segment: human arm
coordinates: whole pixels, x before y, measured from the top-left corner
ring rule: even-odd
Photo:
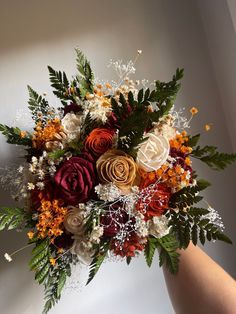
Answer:
[[[176,313],[181,314],[236,314],[236,281],[205,253],[197,246],[195,246],[191,243],[187,249],[180,251],[180,265],[178,275],[171,275],[168,270],[164,267],[164,273],[169,295]]]

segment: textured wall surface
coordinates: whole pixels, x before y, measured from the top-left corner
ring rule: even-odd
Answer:
[[[90,60],[97,76],[105,80],[113,78],[113,74],[106,66],[110,58],[128,60],[135,55],[137,49],[143,49],[143,54],[138,63],[135,77],[140,78],[168,80],[177,67],[185,67],[185,74],[182,89],[177,100],[177,107],[185,107],[198,106],[199,114],[193,122],[192,133],[202,131],[205,123],[214,123],[213,131],[202,136],[202,144],[211,143],[219,146],[220,150],[232,151],[235,138],[235,108],[233,84],[235,80],[235,60],[229,59],[236,43],[227,3],[227,1],[152,0],[86,1],[78,0],[22,1],[4,0],[1,3],[0,18],[0,123],[11,124],[18,109],[24,110],[27,106],[27,96],[26,84],[30,85],[41,93],[46,91],[51,102],[55,101],[50,90],[46,65],[49,64],[56,69],[64,70],[70,74],[75,74],[75,57],[73,48],[77,46],[83,50]],[[125,263],[105,263],[92,283],[86,288],[73,289],[73,282],[59,304],[51,313],[64,314],[153,314],[157,313],[170,314],[174,313],[169,300],[162,273],[158,266],[157,256],[151,270],[146,267],[144,259],[140,256],[128,268]],[[1,314],[41,314],[43,292],[33,281],[33,274],[28,271],[27,266],[30,250],[28,249],[16,256],[13,262],[8,264],[0,257],[0,294]],[[201,176],[211,181],[213,185],[206,193],[207,199],[212,206],[218,209],[224,220],[228,234],[236,243],[235,226],[235,166],[222,173],[216,173],[195,162]],[[219,243],[212,243],[206,246],[206,251],[229,272],[236,277],[236,261],[235,248]],[[26,238],[24,234],[1,232],[0,237],[0,256],[24,245]],[[6,144],[4,138],[0,135],[0,167],[19,162],[18,148]],[[9,193],[0,188],[0,206],[11,203]],[[73,279],[84,278],[86,271],[77,269]],[[26,127],[27,121],[23,119],[19,122],[22,127]],[[218,36],[223,29],[225,36]],[[227,51],[221,48],[227,44]],[[221,17],[220,23],[215,22]]]

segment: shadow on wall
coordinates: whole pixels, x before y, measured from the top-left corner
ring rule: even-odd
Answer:
[[[115,10],[121,9],[122,4],[114,6],[110,1],[106,0],[98,1],[94,1],[88,6],[87,1],[69,0],[71,1],[53,0],[49,1],[45,0],[40,1],[17,1],[11,0],[1,3],[0,20],[1,21],[0,36],[1,40],[5,44],[0,46],[0,54],[4,54],[16,48],[20,49],[25,46],[37,44],[40,42],[49,42],[63,38],[81,35],[87,36],[87,34],[101,30],[104,28],[108,28],[121,30],[120,36],[125,36],[121,21],[126,20],[125,25],[132,29],[136,28],[132,20],[128,23],[131,11],[136,18],[137,22],[149,17],[143,14],[143,5],[138,5],[138,1],[125,1],[125,5],[120,12]],[[140,28],[137,36],[142,35]],[[113,13],[121,18],[114,18]],[[127,38],[127,45],[130,41],[130,38]],[[103,38],[104,42],[109,39]],[[108,34],[110,29],[107,29]]]

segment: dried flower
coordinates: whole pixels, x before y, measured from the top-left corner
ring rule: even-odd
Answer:
[[[11,262],[12,260],[11,254],[10,256],[7,252],[6,254],[5,252],[4,257],[8,262]]]
[[[33,231],[29,231],[27,234],[27,235],[30,240],[33,239],[34,235],[34,232]]]
[[[207,131],[210,131],[212,126],[212,124],[205,124],[204,128],[206,132]]]
[[[54,266],[56,265],[56,259],[54,258],[50,258],[50,260],[49,260],[51,265]]]
[[[192,107],[190,110],[190,112],[193,116],[197,114],[198,113],[198,109],[196,107]]]

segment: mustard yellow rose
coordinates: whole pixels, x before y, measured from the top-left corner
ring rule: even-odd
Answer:
[[[122,151],[118,150],[109,150],[101,156],[97,161],[96,165],[99,178],[102,183],[112,183],[119,188],[124,192],[130,189],[134,182],[137,174],[137,167],[135,162],[133,158],[127,154]]]

